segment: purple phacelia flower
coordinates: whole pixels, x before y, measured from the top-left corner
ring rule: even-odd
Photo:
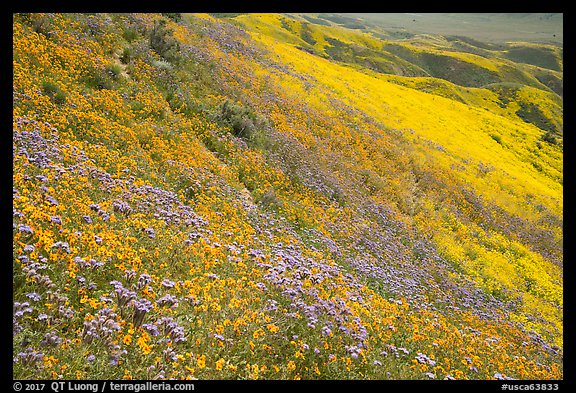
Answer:
[[[143,324],[142,327],[143,328],[152,336],[158,336],[160,333],[158,326],[157,326],[154,324]]]
[[[114,300],[110,298],[105,296],[101,296],[99,300],[102,302],[107,303],[112,303],[113,301]]]
[[[32,245],[26,245],[23,249],[24,252],[26,252],[30,253],[34,251],[35,249],[36,248]]]
[[[41,346],[45,346],[56,347],[61,344],[63,340],[54,332],[49,332],[45,334],[44,339],[40,344]]]
[[[56,216],[52,216],[51,218],[51,222],[56,223],[54,224],[62,225],[62,222],[60,217]]]
[[[35,292],[31,292],[33,293],[29,293],[25,296],[34,301],[38,301],[41,300],[41,295]]]
[[[48,195],[45,199],[51,204],[55,206],[59,205],[59,204],[56,199],[55,200],[52,196]]]
[[[86,360],[88,360],[86,361],[90,363],[92,362],[96,359],[95,355],[92,354],[88,356]]]
[[[69,245],[67,242],[64,242],[58,241],[51,246],[51,248],[54,248],[61,249],[66,252],[69,253],[71,252]]]
[[[178,305],[178,299],[175,297],[169,294],[166,294],[166,295],[156,301],[156,303],[160,306],[165,306],[165,305],[170,307],[176,305]]]
[[[138,280],[137,287],[138,289],[142,289],[152,281],[152,279],[148,274],[144,273],[140,275]]]
[[[148,238],[154,239],[155,237],[155,232],[153,228],[147,228],[143,230],[145,231],[145,233],[150,237]]]
[[[93,224],[91,223],[93,222],[90,216],[86,215],[85,215],[82,217],[85,222],[89,224]]]

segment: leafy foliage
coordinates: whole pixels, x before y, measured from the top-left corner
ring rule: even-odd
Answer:
[[[206,14],[184,14],[179,22],[158,14],[47,14],[51,34],[37,33],[30,15],[15,15],[13,25],[13,372],[16,379],[430,379],[499,379],[563,379],[562,143],[540,143],[546,131],[517,117],[522,103],[534,103],[542,115],[559,123],[563,103],[537,81],[465,89],[441,78],[387,75],[370,71],[359,59],[375,56],[381,41],[340,27],[309,24],[309,46],[320,54],[332,44],[341,45],[341,63],[302,51],[301,23],[294,19],[290,31],[281,27],[284,16],[244,14],[218,19]],[[499,58],[480,58],[447,50],[442,55],[489,70],[504,79]],[[414,70],[421,66],[402,60],[401,67]],[[400,57],[389,56],[388,66]]]

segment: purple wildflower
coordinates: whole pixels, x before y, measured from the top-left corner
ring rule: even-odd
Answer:
[[[151,278],[148,274],[144,273],[140,275],[138,280],[137,287],[138,289],[142,289],[153,280]]]
[[[41,346],[45,346],[56,347],[60,344],[62,343],[62,338],[61,338],[54,332],[49,332],[45,334],[44,339],[40,344]]]
[[[31,292],[33,293],[29,293],[25,296],[34,301],[38,301],[41,300],[41,295],[35,292]]]
[[[31,348],[27,348],[25,352],[19,352],[16,359],[14,359],[14,362],[20,362],[24,365],[32,365],[42,360],[44,356],[43,353],[37,352],[35,351]]]
[[[431,366],[435,366],[436,364],[436,362],[428,357],[427,355],[420,353],[419,352],[415,358],[419,363],[424,364],[428,364]]]

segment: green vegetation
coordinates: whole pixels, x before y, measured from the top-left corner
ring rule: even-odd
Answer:
[[[149,43],[151,48],[157,53],[165,59],[169,61],[174,61],[178,59],[179,44],[172,36],[173,31],[167,27],[167,24],[165,20],[160,20],[155,22],[154,26],[150,32]]]

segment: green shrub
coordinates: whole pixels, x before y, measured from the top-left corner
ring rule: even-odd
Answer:
[[[51,81],[42,81],[42,90],[45,95],[49,96],[52,101],[53,102],[58,105],[61,105],[65,103],[67,99],[67,94],[59,88],[59,86]]]
[[[138,31],[134,29],[130,28],[126,28],[123,32],[123,34],[122,35],[125,40],[130,43],[134,41],[138,36]]]
[[[48,36],[50,32],[51,27],[50,16],[49,14],[39,13],[41,14],[30,14],[31,16],[32,28],[36,33],[41,34]]]
[[[122,66],[119,64],[111,64],[106,68],[108,73],[113,79],[117,80],[122,72]]]
[[[232,128],[232,133],[236,136],[249,141],[254,134],[256,129],[255,121],[256,119],[255,115],[249,110],[228,100],[222,105],[221,117],[229,123]]]
[[[282,206],[282,201],[280,200],[272,187],[270,187],[266,192],[256,199],[256,201],[265,207],[270,208],[274,210],[276,210]]]
[[[134,55],[134,52],[132,48],[130,47],[125,47],[123,50],[122,54],[120,57],[120,61],[124,64],[129,64],[132,59]]]
[[[490,134],[490,137],[499,144],[502,145],[502,140],[500,136],[495,134]]]
[[[86,85],[94,89],[102,90],[103,89],[113,89],[113,82],[112,77],[110,73],[107,68],[98,69],[93,69],[88,75],[84,75],[81,79]]]
[[[152,49],[166,60],[173,62],[179,60],[179,44],[172,35],[173,31],[167,27],[167,23],[165,20],[155,21],[154,26],[150,33],[149,42],[150,48]]]

